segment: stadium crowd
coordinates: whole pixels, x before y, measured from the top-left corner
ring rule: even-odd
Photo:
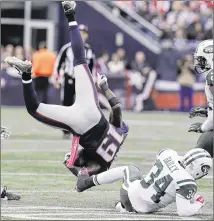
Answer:
[[[212,28],[213,20],[212,15],[214,6],[213,1],[209,0],[203,1],[189,1],[191,0],[177,1],[168,0],[164,1],[113,1],[116,7],[129,9],[130,13],[133,11],[137,12],[138,14],[161,30],[163,31],[162,39],[170,39],[174,38],[191,40],[195,39],[200,40],[208,39],[212,38]],[[126,16],[128,18],[127,14],[121,13],[122,16]]]
[[[109,73],[116,74],[124,72],[127,69],[135,70],[140,72],[142,75],[144,72],[144,68],[149,66],[148,62],[146,61],[146,57],[144,53],[141,51],[136,52],[135,59],[134,57],[133,61],[128,61],[126,54],[126,52],[123,48],[119,48],[111,55],[109,55],[108,52],[101,52],[96,59],[95,64],[95,70],[98,72],[107,74]],[[4,58],[8,56],[15,56],[20,59],[23,60],[28,60],[33,61],[33,58],[37,50],[33,49],[25,49],[21,46],[17,46],[15,47],[12,45],[8,45],[6,46],[1,46],[1,66],[4,70],[7,66],[4,62]]]

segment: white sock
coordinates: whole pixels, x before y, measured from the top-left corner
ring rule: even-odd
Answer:
[[[126,168],[126,166],[122,166],[124,167],[120,167],[114,168],[109,170],[94,176],[93,177],[93,181],[95,185],[99,185],[112,183],[121,179],[123,179],[124,175],[124,171]]]

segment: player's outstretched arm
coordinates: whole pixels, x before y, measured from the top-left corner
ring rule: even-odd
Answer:
[[[112,112],[110,114],[110,123],[111,123],[116,127],[121,127],[122,119],[122,115],[121,104],[119,100],[111,90],[109,89],[106,76],[98,74],[98,78],[97,83],[99,88],[101,89],[108,100],[109,103],[112,109]]]
[[[178,193],[176,193],[176,200],[177,212],[179,216],[183,216],[187,217],[192,216],[198,214],[199,210],[203,207],[204,203],[204,199],[203,197],[198,195],[195,197],[190,198],[193,193],[192,191],[192,193],[185,195],[185,196]],[[188,198],[189,196],[189,200]]]

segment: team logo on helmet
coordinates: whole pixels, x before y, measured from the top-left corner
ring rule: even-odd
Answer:
[[[209,170],[210,170],[210,166],[208,165],[204,165],[201,167],[201,171],[205,174],[208,174]]]
[[[213,45],[209,45],[211,46],[208,46],[205,48],[203,50],[204,53],[213,53]]]

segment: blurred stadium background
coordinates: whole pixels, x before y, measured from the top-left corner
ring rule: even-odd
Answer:
[[[213,19],[212,14],[213,5],[212,1],[168,1],[150,1],[146,2],[140,1],[96,1],[79,2],[77,9],[77,18],[79,22],[88,26],[89,37],[88,41],[96,55],[94,71],[98,70],[108,76],[110,85],[113,90],[120,98],[125,110],[134,110],[138,112],[145,110],[162,110],[187,111],[194,105],[205,105],[205,101],[203,84],[204,80],[201,76],[196,76],[192,68],[192,58],[187,55],[192,55],[197,44],[201,40],[212,38]],[[67,25],[59,2],[31,1],[7,1],[1,3],[1,79],[2,105],[23,105],[22,93],[17,73],[2,62],[5,56],[12,55],[31,60],[33,55],[37,51],[40,42],[46,41],[49,50],[57,54],[62,46],[68,42]],[[59,103],[59,90],[49,87],[49,103]]]
[[[197,45],[201,40],[213,38],[213,1],[192,1],[188,0],[180,1],[152,1],[78,1],[77,16],[78,23],[88,26],[89,42],[95,54],[93,73],[99,72],[107,75],[110,87],[120,99],[124,110],[124,117],[130,126],[130,134],[113,167],[130,163],[139,165],[144,174],[148,171],[154,160],[157,151],[163,148],[173,148],[182,154],[194,146],[199,135],[187,132],[189,126],[193,123],[185,112],[189,111],[194,106],[206,106],[203,76],[196,75],[192,67],[193,63],[192,56]],[[22,89],[22,84],[16,70],[3,63],[6,56],[15,56],[21,59],[27,59],[36,62],[33,58],[42,42],[46,42],[48,50],[57,55],[62,47],[68,42],[68,28],[61,6],[60,2],[38,1],[2,1],[1,6],[1,118],[2,124],[12,131],[11,139],[5,142],[2,147],[1,176],[3,184],[22,195],[23,200],[19,202],[3,203],[2,208],[2,219],[70,219],[102,219],[150,219],[177,219],[175,206],[154,215],[142,216],[124,215],[116,214],[113,209],[114,201],[118,199],[119,184],[97,188],[80,195],[73,191],[75,180],[62,165],[64,155],[69,149],[70,141],[62,140],[59,131],[46,127],[32,119],[25,110]],[[213,209],[212,197],[213,189],[212,176],[199,182],[199,189],[207,201],[204,211],[197,219],[212,219]],[[49,75],[48,103],[61,104],[60,97],[60,90],[53,86],[54,73]],[[92,208],[87,211],[85,203]]]

